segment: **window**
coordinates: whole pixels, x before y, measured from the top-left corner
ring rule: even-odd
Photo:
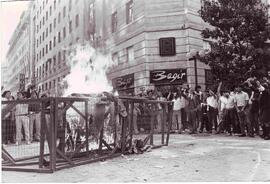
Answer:
[[[66,6],[64,6],[63,9],[63,19],[66,15]]]
[[[43,0],[43,10],[45,6],[45,2]]]
[[[40,30],[41,28],[41,20],[40,22]]]
[[[45,18],[44,15],[42,21],[43,19],[43,23],[42,23],[44,26],[45,22]]]
[[[115,12],[112,14],[111,21],[112,33],[116,31],[117,27],[117,12]]]
[[[44,41],[45,36],[45,32],[43,32],[42,37],[42,41]]]
[[[48,11],[46,11],[46,22],[48,19]]]
[[[79,25],[79,15],[77,13],[75,20],[75,24],[77,28]]]
[[[118,65],[119,61],[119,57],[118,53],[114,53],[112,56],[112,59],[115,64]]]
[[[66,51],[64,49],[63,54],[63,60],[65,64],[66,56]]]
[[[56,37],[54,36],[53,46],[55,47],[56,43]]]
[[[56,28],[56,18],[54,18],[54,28]]]
[[[48,88],[48,84],[46,82],[45,84],[45,90],[49,89]]]
[[[37,56],[37,63],[38,61],[38,56],[39,58],[38,52],[36,58]]]
[[[46,43],[46,55],[48,52],[48,45]]]
[[[48,28],[46,28],[46,37],[48,37]]]
[[[62,3],[61,2],[61,0],[58,0],[58,4]]]
[[[58,35],[58,43],[62,42],[61,41],[61,32],[59,30]]]
[[[51,17],[52,13],[52,6],[50,6],[49,10],[49,14]]]
[[[38,40],[38,38],[36,42],[37,42],[37,49],[38,47],[38,42],[39,44]]]
[[[58,55],[58,65],[62,64],[61,63],[61,52],[59,50]]]
[[[130,0],[126,5],[126,23],[128,24],[132,22],[133,20],[133,0]]]
[[[53,80],[53,86],[55,89],[56,84],[56,80]]]
[[[53,65],[55,68],[56,62],[56,55],[54,55],[53,58]]]
[[[59,11],[58,16],[58,23],[60,23],[61,19],[61,13]]]
[[[42,55],[41,54],[41,49],[40,51],[40,55],[39,53],[40,58],[40,60]]]
[[[66,28],[64,26],[63,31],[63,40],[66,36]]]
[[[54,11],[56,8],[56,0],[54,0]]]
[[[133,62],[134,60],[134,50],[133,46],[129,47],[127,49],[127,61],[129,62]]]
[[[69,0],[69,12],[71,10],[72,6],[72,0]]]
[[[42,57],[44,57],[44,48],[42,48]]]
[[[51,80],[49,83],[49,89],[51,89]]]
[[[51,25],[50,23],[49,28],[50,34],[52,31],[52,23]]]
[[[69,33],[73,32],[72,31],[72,21],[69,21]]]
[[[49,44],[49,50],[53,49],[52,48],[52,41],[50,41]]]
[[[42,38],[41,40],[41,34],[40,37],[40,45],[41,43]]]
[[[211,50],[211,47],[210,42],[206,41],[203,41],[203,49],[209,51]]]
[[[37,24],[37,34],[39,30],[39,26]]]

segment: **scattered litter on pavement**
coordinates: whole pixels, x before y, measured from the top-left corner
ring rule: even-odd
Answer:
[[[158,165],[154,166],[156,168],[160,168],[160,169],[164,168],[164,166]]]
[[[129,158],[123,154],[120,156],[124,158],[127,159]]]
[[[101,161],[100,164],[103,165],[109,163],[106,161]]]

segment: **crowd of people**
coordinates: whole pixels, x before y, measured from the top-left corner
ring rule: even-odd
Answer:
[[[188,132],[191,134],[204,133],[213,134],[220,134],[237,135],[241,137],[250,136],[248,137],[260,136],[266,140],[270,140],[270,84],[269,79],[265,78],[259,80],[254,77],[248,79],[246,82],[238,86],[233,87],[230,89],[225,89],[220,81],[218,88],[215,90],[207,90],[203,93],[200,86],[196,86],[195,89],[187,87],[181,87],[173,88],[172,86],[168,92],[163,92],[156,90],[150,90],[146,93],[141,93],[138,96],[161,101],[174,101],[173,106],[169,106],[166,110],[167,114],[172,111],[172,124],[171,131],[174,133],[179,133]],[[161,132],[161,121],[167,121],[168,125],[168,116],[164,117],[161,105],[153,105],[148,108],[150,116],[155,119],[156,132]],[[134,113],[133,111],[134,130],[135,134],[139,132],[137,121],[138,117],[146,108],[139,104],[135,104]]]
[[[31,142],[40,140],[40,111],[41,111],[39,103],[33,103],[27,104],[19,103],[15,105],[13,104],[2,104],[2,109],[5,109],[6,106],[9,112],[2,113],[2,127],[2,144],[13,144],[20,145],[22,142],[22,140],[25,140],[26,144],[30,144]],[[21,91],[17,92],[16,98],[12,96],[11,91],[4,91],[2,95],[2,101],[18,100],[29,99],[38,99],[38,93],[34,90],[30,90],[30,88],[26,91],[21,92]]]
[[[137,134],[141,131],[138,125],[138,117],[148,114],[155,123],[155,131],[161,132],[162,121],[166,123],[166,127],[170,119],[168,113],[172,118],[172,124],[171,129],[172,133],[182,133],[187,132],[191,134],[204,133],[213,134],[220,134],[237,135],[241,137],[250,136],[248,137],[260,136],[266,140],[270,140],[270,81],[266,78],[259,80],[254,77],[248,79],[246,82],[229,90],[224,88],[221,81],[216,90],[207,90],[204,93],[199,85],[194,88],[189,88],[189,86],[176,88],[172,87],[168,91],[150,90],[137,95],[143,97],[153,100],[164,101],[173,101],[172,105],[165,106],[161,103],[151,104],[135,103],[133,114],[133,125],[134,133]],[[39,141],[40,137],[40,116],[41,112],[40,104],[36,103],[32,103],[26,104],[20,103],[12,107],[7,113],[2,114],[2,144],[14,143],[19,146],[24,138],[27,145],[34,141]],[[35,90],[29,89],[25,92],[17,92],[16,100],[29,99],[35,99],[39,98],[39,94]],[[2,101],[15,100],[10,91],[5,91],[2,95]],[[8,105],[2,103],[2,110]],[[45,121],[50,121],[47,117]],[[47,97],[43,95],[40,97]]]

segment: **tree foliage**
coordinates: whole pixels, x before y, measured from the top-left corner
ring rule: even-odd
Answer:
[[[261,0],[202,0],[202,6],[199,12],[200,15],[204,21],[210,24],[210,26],[202,31],[202,36],[207,39],[211,39],[211,50],[201,61],[209,65],[212,69],[214,78],[221,80],[228,84],[235,85],[241,83],[250,76],[254,76],[260,77],[265,71],[267,65],[270,61],[270,55],[265,48],[266,48],[266,42],[270,37],[270,29],[268,23],[268,16],[267,11],[268,5],[262,3]]]

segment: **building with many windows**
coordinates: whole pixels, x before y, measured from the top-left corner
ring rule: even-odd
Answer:
[[[188,61],[187,53],[194,49],[198,51],[209,48],[209,43],[201,38],[201,30],[207,26],[199,16],[198,11],[201,6],[199,0],[172,0],[168,1],[160,0],[103,0],[94,2],[95,9],[96,25],[95,23],[96,36],[104,38],[104,43],[109,43],[108,47],[113,59],[118,65],[108,72],[108,77],[112,80],[114,87],[120,91],[124,91],[128,93],[140,93],[141,90],[155,87],[165,87],[175,85],[189,84],[191,86],[195,86],[194,61]],[[198,84],[205,88],[205,84],[211,82],[211,77],[209,77],[209,67],[198,61]]]
[[[89,17],[87,13],[89,8],[89,3],[92,1],[76,0],[39,0],[35,1],[34,20],[35,22],[32,29],[35,33],[34,35],[35,39],[34,47],[35,53],[33,57],[35,58],[35,83],[39,90],[43,92],[48,92],[54,96],[58,93],[57,89],[58,85],[57,84],[69,73],[70,69],[66,62],[66,58],[69,53],[69,49],[76,43],[85,43],[89,41],[88,25]]]
[[[7,76],[8,80],[7,84],[5,88],[7,90],[9,90],[15,93],[20,90],[25,90],[25,85],[30,82],[31,78],[31,70],[30,65],[31,67],[30,52],[30,11],[29,9],[31,5],[30,4],[28,10],[24,11],[20,17],[20,21],[15,30],[9,42],[9,49],[6,56],[7,62],[8,72]]]

